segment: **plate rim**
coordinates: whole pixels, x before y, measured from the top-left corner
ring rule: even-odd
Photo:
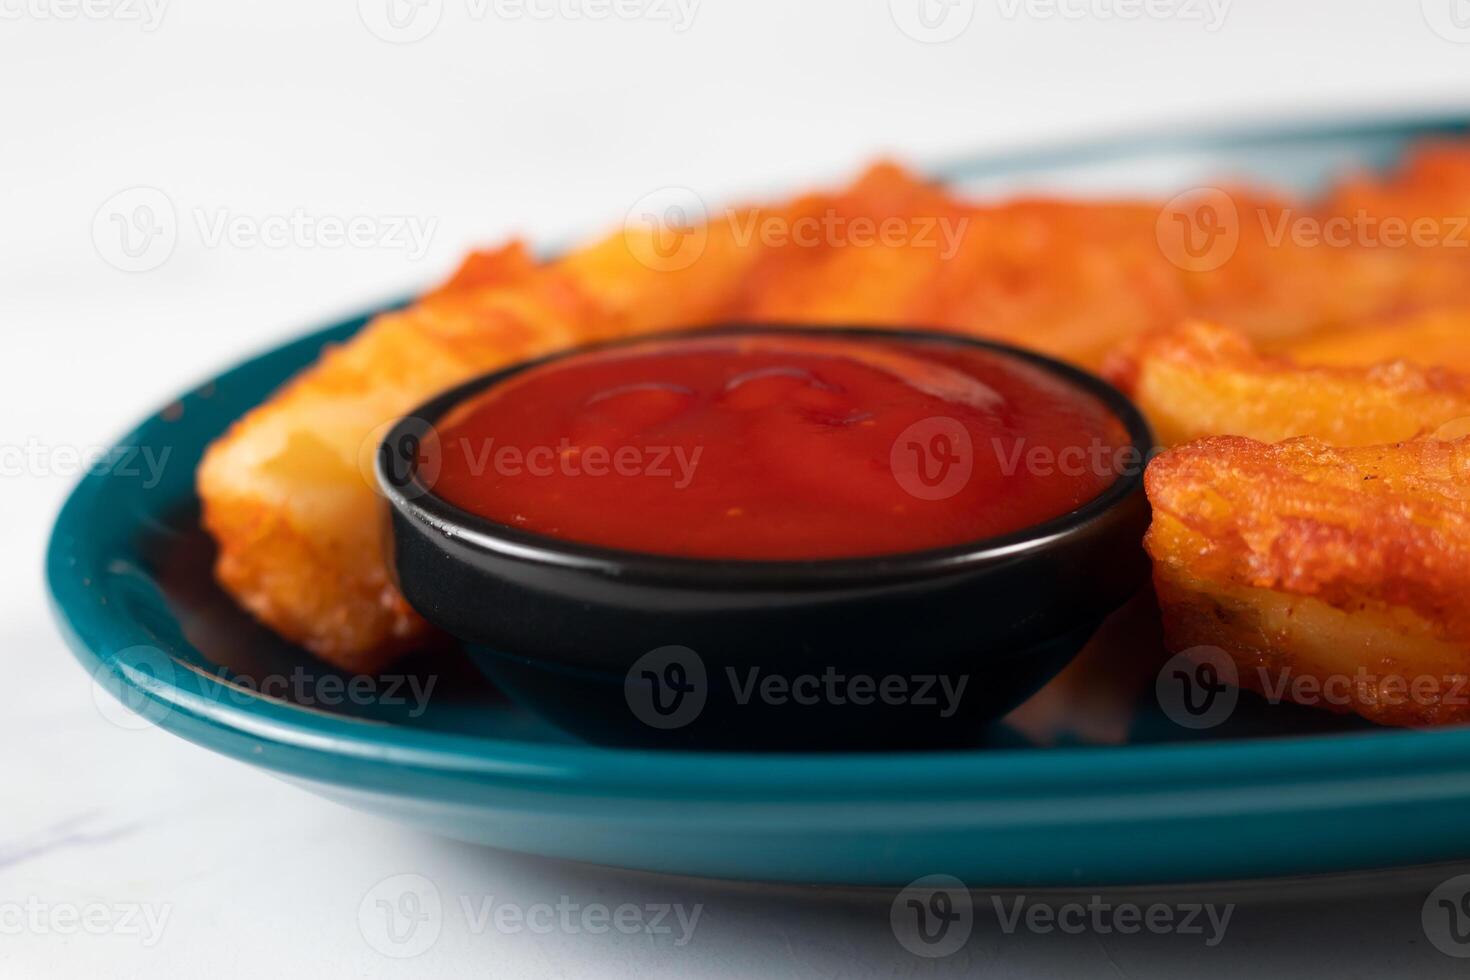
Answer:
[[[549,745],[488,736],[449,733],[344,717],[255,696],[224,698],[219,684],[190,683],[193,672],[166,681],[121,660],[116,652],[155,643],[153,637],[117,605],[94,607],[68,542],[92,521],[107,477],[96,472],[83,475],[62,505],[47,542],[45,575],[53,614],[74,656],[97,678],[165,707],[158,726],[200,743],[195,722],[229,737],[209,747],[273,768],[296,769],[245,750],[239,738],[252,745],[265,741],[373,770],[387,764],[546,789],[611,790],[622,796],[708,799],[736,793],[741,799],[769,805],[771,797],[751,797],[750,790],[768,790],[785,803],[898,794],[915,803],[938,798],[1000,800],[1007,794],[1035,798],[1099,795],[1140,800],[1203,793],[1215,797],[1229,786],[1283,784],[1366,793],[1368,783],[1392,783],[1399,798],[1467,797],[1469,788],[1439,782],[1448,774],[1470,776],[1470,726],[1256,737],[1179,743],[885,752],[797,753],[658,751],[589,745]],[[1069,163],[1148,151],[1153,146],[1184,148],[1250,142],[1320,140],[1372,136],[1428,136],[1470,131],[1470,114],[1446,112],[1399,116],[1372,114],[1349,121],[1228,126],[1189,135],[1169,130],[1138,138],[1121,135],[1031,150],[990,154],[926,170],[938,179],[957,180],[1056,162]],[[258,351],[218,373],[169,404],[198,396],[201,390],[350,335],[378,314],[404,305],[398,299]],[[162,412],[149,415],[111,445],[138,444]]]

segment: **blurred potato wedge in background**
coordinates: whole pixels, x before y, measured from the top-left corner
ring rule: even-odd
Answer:
[[[1382,445],[1437,431],[1442,425],[1470,417],[1470,375],[1398,361],[1360,367],[1306,366],[1292,359],[1261,354],[1244,334],[1215,324],[1193,321],[1172,329],[1143,335],[1105,363],[1104,374],[1132,397],[1149,420],[1161,445],[1170,447],[1213,435],[1239,435],[1270,443],[1307,435],[1336,446]]]
[[[1470,375],[1470,307],[1452,308],[1425,311],[1384,321],[1348,327],[1321,335],[1297,340],[1283,346],[1280,351],[1303,365],[1358,367],[1399,360],[1422,366],[1445,368]]]
[[[1425,725],[1470,721],[1470,480],[1470,438],[1446,440],[1423,438],[1387,446],[1339,449],[1308,438],[1271,445],[1240,437],[1207,438],[1161,454],[1148,469],[1146,483],[1155,518],[1147,537],[1168,649],[1209,660],[1215,647],[1231,657],[1239,685],[1269,697],[1357,714],[1385,725]]]

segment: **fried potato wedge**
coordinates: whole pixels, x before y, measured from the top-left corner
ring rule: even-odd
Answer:
[[[1151,463],[1145,480],[1155,519],[1146,537],[1169,650],[1207,658],[1209,647],[1224,650],[1233,661],[1240,685],[1274,699],[1315,705],[1393,725],[1426,725],[1470,721],[1470,489],[1470,438],[1450,441],[1426,438],[1379,447],[1336,449],[1308,437],[1271,445],[1240,437],[1215,437],[1168,451]]]
[[[1399,360],[1426,367],[1439,367],[1470,375],[1470,307],[1449,307],[1331,331],[1322,335],[1297,340],[1282,347],[1281,352],[1304,365],[1359,367]]]
[[[1162,229],[1175,227],[1169,208],[1150,201],[1079,203],[1031,199],[985,204],[966,201],[888,164],[875,167],[849,187],[776,204],[719,211],[700,223],[670,222],[664,213],[551,262],[538,262],[518,246],[470,255],[458,273],[409,309],[380,317],[239,422],[207,454],[198,477],[206,527],[219,544],[217,576],[225,588],[267,625],[341,667],[369,672],[423,639],[428,630],[388,580],[368,463],[375,433],[410,406],[469,376],[563,346],[653,330],[738,320],[929,326],[998,338],[1094,367],[1129,338],[1201,315],[1237,325],[1254,341],[1285,345],[1349,323],[1370,322],[1453,304],[1470,309],[1470,257],[1451,248],[1317,247],[1279,233],[1284,221],[1304,214],[1316,221],[1358,212],[1448,214],[1470,202],[1470,148],[1433,148],[1387,178],[1355,180],[1321,202],[1302,203],[1246,190],[1229,193],[1235,228],[1222,261],[1199,266],[1170,246]],[[1376,424],[1375,438],[1432,397],[1402,393]],[[1201,429],[1182,407],[1176,439]],[[1338,406],[1339,429],[1353,427],[1350,407]]]
[[[382,548],[379,500],[373,485],[372,462],[377,438],[394,419],[437,392],[479,373],[576,343],[645,331],[714,322],[737,308],[750,271],[764,252],[740,239],[753,211],[734,211],[707,226],[631,225],[624,232],[549,264],[537,264],[518,246],[471,256],[449,282],[406,310],[380,316],[351,341],[324,352],[321,360],[236,424],[208,450],[197,475],[204,525],[218,543],[217,579],[243,606],[278,632],[344,669],[371,672],[424,639],[429,629],[390,582]],[[893,167],[877,167],[843,193],[806,196],[781,209],[763,209],[764,218],[788,229],[805,217],[847,220],[919,211],[936,191]]]
[[[1173,446],[1211,435],[1239,435],[1271,443],[1298,436],[1311,436],[1337,446],[1382,445],[1437,431],[1441,426],[1470,417],[1470,375],[1398,361],[1364,367],[1304,366],[1286,358],[1262,355],[1242,333],[1213,324],[1196,321],[1141,337],[1106,362],[1104,373],[1133,397],[1150,422],[1161,445]]]

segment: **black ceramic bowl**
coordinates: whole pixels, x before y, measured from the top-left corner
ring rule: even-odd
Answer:
[[[979,729],[1029,696],[1073,657],[1107,615],[1140,587],[1149,567],[1140,542],[1149,521],[1140,466],[1126,468],[1100,496],[1070,513],[1017,533],[945,548],[856,559],[760,561],[684,558],[609,549],[531,533],[468,513],[437,496],[418,471],[416,449],[451,408],[530,367],[590,350],[584,347],[507,368],[452,389],[419,407],[387,433],[378,456],[378,480],[390,504],[392,567],[404,596],[428,621],[466,642],[477,662],[506,692],[566,729],[597,742],[734,748],[892,747],[970,741]],[[1102,401],[1123,423],[1140,460],[1146,459],[1153,439],[1137,408],[1106,382],[1074,367],[1006,345],[938,332],[764,326],[645,336],[626,342],[639,344],[718,332],[860,337],[980,348],[1036,365]]]

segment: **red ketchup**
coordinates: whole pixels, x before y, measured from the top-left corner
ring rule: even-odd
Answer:
[[[1044,368],[986,349],[877,337],[749,334],[657,341],[560,359],[516,375],[453,410],[438,427],[436,493],[466,511],[528,532],[610,548],[678,556],[733,559],[824,559],[891,554],[952,546],[1018,531],[1067,513],[1098,496],[1134,459],[1126,430],[1101,401]]]

